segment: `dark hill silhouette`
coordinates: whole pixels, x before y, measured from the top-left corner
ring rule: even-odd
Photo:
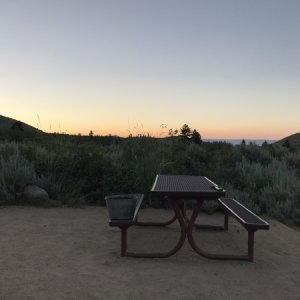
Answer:
[[[292,135],[291,135],[280,140],[273,144],[275,145],[290,146],[294,148],[300,148],[300,133],[296,133]]]
[[[42,131],[21,121],[11,118],[0,115],[0,130],[14,130],[28,132],[42,132]]]

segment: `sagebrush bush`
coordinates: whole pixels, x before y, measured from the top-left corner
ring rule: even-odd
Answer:
[[[251,209],[259,213],[266,213],[279,219],[282,220],[292,219],[295,211],[299,208],[300,190],[300,180],[296,173],[294,168],[290,168],[285,159],[280,160],[276,158],[272,159],[269,164],[254,163],[247,159],[249,157],[243,157],[241,162],[236,163],[236,169],[238,176],[238,184],[235,186],[239,189],[232,192],[238,197]]]
[[[21,155],[18,144],[7,142],[3,142],[5,143],[0,143],[0,199],[1,203],[10,204],[16,203],[18,201],[17,196],[23,189],[26,184],[35,183],[37,180],[37,176],[34,167],[34,165]]]
[[[13,204],[17,202],[17,194],[25,184],[32,183],[39,185],[49,193],[50,198],[58,200],[63,204],[74,204],[83,202],[97,204],[104,204],[104,196],[108,194],[141,192],[145,194],[146,204],[157,205],[166,205],[165,202],[150,202],[150,190],[154,181],[156,174],[171,174],[202,175],[206,176],[226,189],[228,197],[234,197],[244,203],[248,207],[258,213],[265,213],[282,220],[293,220],[299,223],[300,215],[300,151],[290,150],[284,147],[270,145],[258,146],[254,144],[234,146],[223,142],[195,144],[190,142],[184,142],[179,138],[165,139],[157,139],[146,136],[133,137],[125,139],[111,137],[84,137],[61,135],[40,135],[31,139],[20,139],[16,142],[0,141],[0,200],[2,204]],[[214,209],[216,205],[206,206],[209,210]]]

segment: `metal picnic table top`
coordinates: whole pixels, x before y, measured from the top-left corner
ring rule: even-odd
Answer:
[[[151,191],[152,195],[162,196],[166,196],[170,198],[180,198],[184,200],[187,199],[212,200],[216,200],[220,197],[225,196],[225,190],[224,190],[205,176],[174,175],[157,175]]]

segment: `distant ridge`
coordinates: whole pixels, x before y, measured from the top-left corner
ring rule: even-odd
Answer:
[[[0,130],[5,130],[14,129],[26,132],[42,132],[42,131],[21,121],[15,119],[0,115]]]
[[[287,144],[295,148],[300,148],[300,133],[296,133],[292,135],[291,135],[280,140],[275,143],[275,145],[285,145]]]
[[[243,139],[203,139],[203,141],[208,142],[224,142],[229,143],[234,145],[238,145],[242,143]],[[260,146],[265,142],[269,143],[267,144],[272,144],[276,142],[276,140],[260,139],[244,139],[245,143],[248,144],[252,143]]]

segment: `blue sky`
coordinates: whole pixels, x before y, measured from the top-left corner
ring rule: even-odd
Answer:
[[[178,128],[185,123],[198,130],[204,138],[257,138],[276,139],[300,131],[300,84],[300,35],[300,1],[152,1],[12,1],[0,0],[0,114],[19,119],[47,131],[59,131],[87,134],[91,129],[97,134],[117,134],[124,135],[148,132],[153,135],[161,135],[160,123],[164,123],[169,128]]]

